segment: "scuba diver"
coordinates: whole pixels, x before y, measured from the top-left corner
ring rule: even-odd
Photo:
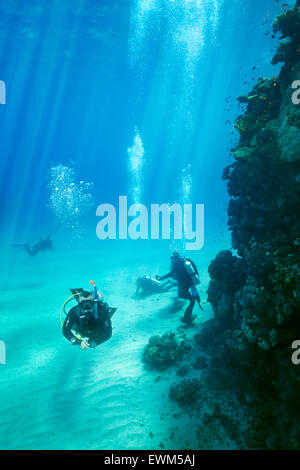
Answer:
[[[197,317],[197,315],[192,315],[192,313],[196,300],[202,311],[203,309],[200,303],[200,298],[196,287],[200,282],[198,276],[198,271],[196,266],[193,261],[187,258],[181,257],[176,250],[171,257],[171,269],[169,273],[163,276],[155,276],[159,280],[163,280],[171,277],[177,281],[178,285],[178,297],[189,300],[190,301],[189,305],[185,311],[184,316],[181,321],[189,326]]]
[[[176,282],[169,280],[165,281],[167,282],[162,282],[155,278],[146,275],[138,278],[136,282],[137,289],[136,287],[135,297],[146,297],[151,295],[156,294],[164,293],[168,291],[172,288],[176,286]]]
[[[90,281],[94,288],[94,292],[86,291],[82,289],[71,289],[72,295],[64,304],[62,310],[65,310],[65,305],[73,299],[77,299],[77,305],[72,308],[68,313],[63,325],[63,334],[67,340],[74,345],[78,345],[82,350],[86,349],[93,348],[110,339],[112,335],[112,326],[111,319],[117,308],[110,308],[107,304],[103,302],[103,296],[97,289],[94,282]]]
[[[52,239],[48,236],[49,237],[44,237],[40,238],[37,242],[33,243],[31,246],[27,243],[15,243],[11,245],[14,247],[18,247],[23,248],[26,250],[30,257],[34,257],[35,256],[41,251],[53,251],[53,246]]]

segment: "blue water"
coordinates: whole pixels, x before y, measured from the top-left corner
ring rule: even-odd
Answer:
[[[103,203],[116,204],[120,195],[127,195],[130,201],[146,204],[182,202],[205,205],[205,242],[203,250],[191,253],[199,268],[201,280],[201,298],[205,301],[208,280],[207,267],[218,250],[231,246],[226,223],[228,198],[222,176],[224,166],[231,162],[230,150],[237,138],[232,123],[242,110],[234,98],[249,91],[257,78],[276,75],[280,66],[270,66],[270,60],[280,38],[272,38],[272,20],[283,8],[283,1],[265,0],[61,0],[34,1],[0,0],[0,79],[6,83],[6,105],[0,105],[0,181],[1,263],[0,337],[7,345],[7,365],[0,365],[0,448],[5,449],[95,449],[157,448],[160,443],[171,449],[202,447],[196,437],[197,423],[183,413],[175,421],[176,405],[168,399],[168,388],[177,375],[172,370],[156,385],[155,374],[142,368],[141,353],[150,336],[179,327],[180,312],[170,314],[171,294],[141,302],[132,300],[137,275],[167,273],[170,251],[177,245],[172,241],[102,241],[96,238],[96,207]],[[71,287],[88,287],[91,278],[96,280],[109,303],[120,307],[113,320],[114,328],[113,338],[95,351],[83,352],[71,347],[60,334],[59,310]],[[12,242],[33,241],[46,234],[53,236],[54,253],[41,253],[33,260],[23,251],[10,247]],[[211,315],[210,305],[204,303],[205,309],[199,316],[192,333]],[[232,443],[221,444],[217,438],[211,448],[231,447]]]

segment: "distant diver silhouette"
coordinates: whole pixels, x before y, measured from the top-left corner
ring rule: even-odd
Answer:
[[[53,251],[53,246],[52,239],[49,237],[42,237],[36,242],[31,245],[27,243],[16,243],[12,244],[13,247],[17,247],[24,248],[27,253],[28,253],[30,257],[34,257],[35,256],[41,251]]]

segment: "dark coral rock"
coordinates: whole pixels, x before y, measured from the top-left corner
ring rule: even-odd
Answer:
[[[207,358],[204,356],[198,356],[192,365],[193,365],[193,368],[198,370],[203,369],[207,367],[207,362],[208,364]]]
[[[150,338],[148,343],[145,347],[143,353],[143,361],[147,364],[154,368],[160,369],[162,370],[167,368],[174,364],[182,358],[185,352],[186,352],[191,348],[185,341],[177,339],[174,333],[169,333],[162,336],[154,336]]]
[[[208,291],[208,300],[212,305],[215,317],[205,324],[195,338],[200,347],[206,347],[212,355],[207,371],[208,380],[214,389],[237,390],[239,399],[250,418],[249,446],[257,448],[295,448],[300,442],[299,374],[291,360],[291,345],[298,330],[300,303],[300,221],[299,217],[300,187],[300,112],[291,99],[293,81],[298,79],[300,32],[300,5],[298,0],[296,7],[278,16],[274,23],[274,32],[281,31],[283,40],[272,63],[285,62],[277,79],[261,78],[247,96],[239,97],[239,101],[247,104],[247,112],[237,119],[235,126],[240,132],[240,140],[233,152],[236,161],[224,170],[223,178],[228,181],[228,191],[231,198],[228,209],[228,224],[231,231],[233,248],[237,251],[238,257],[227,251],[222,251],[212,262],[209,269],[211,279]]]
[[[193,404],[197,398],[199,392],[201,388],[200,380],[196,379],[191,379],[187,380],[185,379],[179,383],[170,387],[170,398],[175,401],[181,406]]]
[[[234,170],[234,165],[232,164],[224,168],[222,178],[223,180],[227,180],[230,179],[230,178],[232,174],[233,168]],[[299,177],[300,179],[300,174]]]
[[[235,128],[241,135],[241,137],[245,143],[250,141],[250,140],[255,134],[259,128],[259,122],[249,114],[245,114],[245,115],[240,116],[236,119],[235,124]]]
[[[240,286],[244,284],[246,276],[246,268],[245,264],[242,259],[232,255],[232,252],[228,250],[224,250],[217,255],[214,261],[212,261],[208,269],[211,279],[215,279],[217,281],[222,282],[227,290],[234,291],[240,288]]]
[[[280,62],[286,62],[288,59],[290,55],[294,53],[294,46],[293,42],[289,39],[285,39],[287,40],[282,41],[279,46],[278,46],[276,55],[274,56],[272,60],[272,64],[275,65]]]
[[[188,364],[184,364],[178,368],[176,372],[177,375],[181,377],[185,376],[190,370],[190,366]]]
[[[282,37],[292,37],[299,34],[300,30],[300,7],[297,2],[295,8],[289,10],[281,14],[276,17],[273,23],[273,29],[275,33],[280,32],[282,33]]]

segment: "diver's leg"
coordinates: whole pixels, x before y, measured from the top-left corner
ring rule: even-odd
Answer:
[[[201,305],[200,296],[198,295],[196,299],[200,309],[203,311],[204,311],[203,307]]]
[[[198,293],[196,294],[198,295],[193,296],[195,300],[198,304],[200,309],[203,311],[204,311],[203,307],[201,305],[200,297]]]
[[[191,298],[190,300],[190,304],[189,305],[185,311],[184,317],[183,318],[183,322],[189,324],[191,324],[194,319],[192,316],[192,312],[195,304],[195,300]]]
[[[193,285],[190,289],[190,293],[193,298],[194,298],[196,302],[197,301],[198,304],[200,309],[203,311],[204,311],[202,307],[200,302],[200,298],[197,288],[194,286]]]
[[[18,247],[22,248],[32,257],[36,255],[38,251],[33,247],[34,248],[30,248],[29,244],[27,243],[15,243],[11,245],[14,247]]]
[[[25,251],[26,250],[30,257],[34,257],[37,253],[37,252],[34,248],[33,246],[32,250],[28,244],[25,244],[24,247]]]
[[[196,301],[194,297],[190,294],[189,288],[185,287],[181,288],[179,288],[179,295],[181,298],[188,299],[190,303],[189,304],[185,311],[184,316],[181,320],[182,322],[187,324],[191,324],[196,317],[194,314],[192,317],[192,312]]]
[[[24,248],[26,245],[26,243],[22,243],[24,242],[20,243],[12,243],[11,246],[13,247]]]

